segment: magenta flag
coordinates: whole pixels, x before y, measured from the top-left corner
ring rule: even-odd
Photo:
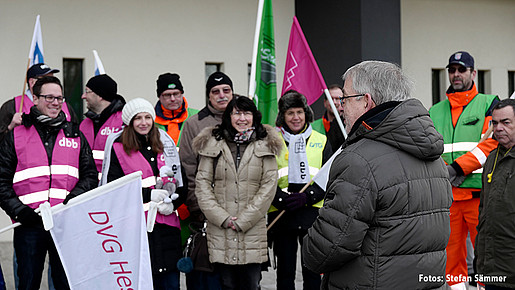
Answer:
[[[327,87],[318,67],[296,17],[294,15],[290,36],[287,54],[285,70],[281,96],[282,94],[291,89],[298,91],[306,97],[309,105],[315,102],[324,92]]]

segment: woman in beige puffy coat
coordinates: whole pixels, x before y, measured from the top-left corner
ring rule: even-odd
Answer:
[[[196,194],[200,208],[208,220],[207,234],[210,259],[221,278],[222,288],[227,289],[259,289],[261,277],[261,264],[268,260],[267,249],[266,214],[274,196],[277,183],[277,170],[276,155],[281,151],[281,141],[276,131],[270,126],[261,124],[261,115],[252,101],[246,97],[237,97],[230,102],[225,111],[220,125],[204,129],[193,141],[193,149],[199,153],[199,164],[196,179]]]

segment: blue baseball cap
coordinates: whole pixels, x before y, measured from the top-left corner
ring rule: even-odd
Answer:
[[[474,59],[468,52],[462,51],[458,51],[450,56],[449,60],[449,64],[445,67],[448,67],[453,64],[457,64],[461,65],[465,67],[474,67]]]

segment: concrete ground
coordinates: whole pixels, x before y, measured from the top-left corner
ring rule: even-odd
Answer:
[[[15,289],[14,284],[12,261],[13,255],[13,251],[12,242],[8,241],[0,242],[0,262],[4,276],[5,281],[7,290]],[[275,284],[276,277],[275,272],[276,271],[269,267],[269,271],[262,272],[261,290],[271,290],[276,289]],[[298,259],[297,264],[296,285],[296,289],[302,289],[302,276],[300,268],[300,259]],[[47,268],[48,264],[46,264],[45,267],[42,284],[40,289],[44,290],[48,290],[47,277]],[[184,274],[181,274],[181,289],[186,289],[185,280]],[[467,289],[474,290],[478,288],[471,286]]]
[[[13,266],[12,267],[13,250],[12,241],[5,241],[0,243],[0,263],[3,272],[7,290],[15,289],[14,285]],[[261,283],[261,289],[266,290],[271,290],[276,289],[275,284],[276,277],[275,274],[275,270],[269,268],[269,271],[262,272],[263,276]],[[296,289],[302,289],[302,275],[300,269],[300,263],[298,260],[297,266],[296,285]],[[48,264],[46,263],[43,278],[40,289],[44,290],[48,290],[47,277],[47,268]],[[185,280],[184,274],[181,274],[181,289],[186,289]]]

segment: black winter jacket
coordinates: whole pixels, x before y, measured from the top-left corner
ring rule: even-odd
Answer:
[[[427,111],[417,99],[410,99],[403,102],[390,102],[377,106],[360,117],[343,145],[343,150],[335,159],[330,170],[326,202],[319,212],[319,216],[304,239],[303,250],[303,264],[316,273],[324,273],[322,289],[429,289],[441,287],[445,284],[446,247],[450,233],[449,209],[452,202],[452,195],[446,167],[440,156],[443,151],[443,140],[441,135],[436,131]]]
[[[79,125],[65,121],[59,127],[50,127],[38,122],[35,118],[33,113],[28,114],[24,114],[22,118],[22,125],[27,127],[34,126],[40,136],[42,141],[45,146],[46,152],[40,154],[46,154],[51,165],[52,154],[58,133],[62,128],[66,137],[73,137],[80,136],[81,148],[79,159],[79,179],[76,185],[69,194],[72,198],[96,187],[98,182],[97,172],[90,147],[85,137],[79,129]],[[17,216],[23,208],[30,208],[22,203],[14,191],[13,186],[13,178],[15,174],[18,161],[15,148],[13,131],[9,131],[0,145],[0,168],[0,206],[12,219],[17,220]]]

